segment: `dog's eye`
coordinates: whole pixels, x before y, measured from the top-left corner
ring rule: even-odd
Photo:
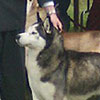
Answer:
[[[32,34],[38,34],[36,32],[32,32]]]

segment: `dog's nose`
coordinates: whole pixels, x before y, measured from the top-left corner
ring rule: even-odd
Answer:
[[[16,35],[16,39],[19,40],[20,39],[20,35]]]

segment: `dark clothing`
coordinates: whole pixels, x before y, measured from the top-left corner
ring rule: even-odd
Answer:
[[[54,1],[52,0],[38,0],[39,5],[42,7],[43,4],[48,1]]]
[[[10,1],[6,0],[0,0],[0,31],[5,31],[18,30],[22,30],[25,24],[26,16],[26,8],[27,0],[8,0]],[[43,3],[49,1],[53,1],[51,0],[38,0],[41,5],[43,5]]]
[[[22,83],[25,83],[25,72],[24,72],[25,70],[24,65],[25,67],[24,62],[24,48],[19,47],[16,43],[15,40],[15,35],[19,32],[15,31],[11,31],[13,32],[0,32],[0,60],[1,58],[0,62],[1,76],[2,74],[1,81],[2,82],[1,85],[2,85],[1,88],[1,96],[2,100],[25,100],[25,84]]]
[[[59,4],[58,9],[61,9],[59,10],[63,12],[62,13],[67,11],[68,8],[71,1],[69,0],[54,0],[55,4]]]
[[[100,0],[94,0],[89,14],[87,22],[87,29],[90,30],[100,30]]]
[[[8,0],[10,1],[6,0],[0,0],[0,31],[6,31],[23,29],[23,28],[25,24],[25,19],[26,15],[25,11],[26,5],[26,0]]]

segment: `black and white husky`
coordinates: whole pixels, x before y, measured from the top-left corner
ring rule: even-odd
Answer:
[[[91,96],[95,94],[100,94],[100,54],[98,53],[85,53],[70,51],[65,51],[63,45],[63,39],[61,35],[55,28],[51,26],[51,34],[47,34],[46,32],[47,32],[43,24],[43,22],[38,22],[29,27],[29,29],[27,32],[19,34],[17,37],[18,37],[17,41],[19,45],[25,47],[25,46],[28,47],[28,53],[27,58],[28,60],[26,68],[28,73],[29,84],[32,91],[32,93],[34,100],[85,100]]]

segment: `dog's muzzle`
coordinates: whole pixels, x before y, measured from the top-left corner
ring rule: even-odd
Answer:
[[[16,40],[19,40],[20,39],[20,35],[16,35]]]
[[[19,44],[20,35],[16,35],[15,39],[18,45],[21,46],[20,42]]]

